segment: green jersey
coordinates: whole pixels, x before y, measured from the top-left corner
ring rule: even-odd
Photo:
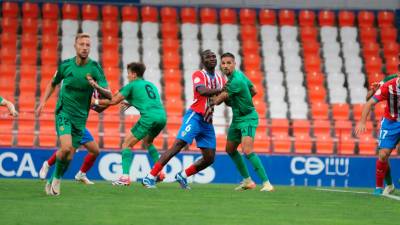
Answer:
[[[157,89],[155,85],[150,82],[140,78],[137,79],[132,81],[126,85],[119,91],[121,95],[123,95],[128,103],[136,108],[140,113],[141,117],[148,118],[154,118],[167,117],[163,106]]]
[[[251,91],[250,91],[253,86],[252,82],[239,70],[235,70],[232,75],[228,76],[228,81],[226,85],[226,89],[228,93],[229,98],[228,99],[228,103],[232,108],[233,115],[232,122],[239,121],[249,119],[258,119],[258,115],[255,109],[252,98]]]
[[[4,102],[3,101],[3,99],[0,95],[0,103]]]
[[[73,57],[62,62],[58,67],[58,69],[52,81],[52,86],[54,87],[62,82],[59,96],[56,108],[56,114],[64,112],[73,118],[79,118],[86,119],[90,108],[91,98],[94,90],[85,77],[88,75],[92,76],[95,81],[103,88],[107,88],[108,84],[105,77],[102,69],[98,63],[90,59],[86,64],[81,66],[76,64],[76,57]]]

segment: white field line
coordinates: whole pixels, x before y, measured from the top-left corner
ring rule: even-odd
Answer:
[[[362,194],[373,195],[373,193],[360,191],[343,190],[337,189],[333,189],[319,188],[314,189],[318,191],[334,192],[347,193]],[[400,196],[392,195],[382,195],[382,197],[386,197],[395,200],[400,201]]]

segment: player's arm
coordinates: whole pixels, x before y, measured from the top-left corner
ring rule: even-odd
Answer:
[[[208,88],[205,86],[201,85],[196,87],[197,92],[202,96],[210,97],[218,94],[221,93],[222,89],[214,89]]]
[[[14,117],[18,116],[18,113],[15,108],[14,104],[7,100],[3,98],[0,102],[1,107],[2,106],[6,106],[8,110],[10,115]]]
[[[46,103],[50,97],[54,92],[59,85],[54,82],[55,81],[50,81],[47,85],[44,93],[42,98],[41,99],[39,104],[35,111],[36,115],[39,116],[40,116],[41,112],[43,109]]]
[[[213,105],[220,105],[221,103],[226,101],[226,99],[227,101],[229,96],[228,93],[225,91],[222,92],[216,96],[212,98],[212,101]]]
[[[111,100],[112,98],[112,94],[110,90],[106,88],[101,87],[93,78],[92,76],[88,75],[86,77],[89,83],[92,87],[98,91],[98,93],[107,99]]]
[[[105,99],[96,99],[94,103],[94,104],[98,106],[107,108],[108,107],[114,105],[116,105],[123,101],[126,98],[119,92],[117,92],[112,98],[111,100]]]
[[[364,133],[366,130],[366,125],[367,119],[369,114],[372,109],[372,106],[378,102],[380,101],[375,98],[370,98],[367,102],[363,107],[360,121],[358,123],[355,129],[355,134],[358,135]]]
[[[253,97],[257,94],[257,90],[254,85],[250,88],[251,97],[252,96]]]
[[[366,96],[366,101],[368,101],[374,94],[380,86],[380,83],[378,82],[373,82],[370,86]]]

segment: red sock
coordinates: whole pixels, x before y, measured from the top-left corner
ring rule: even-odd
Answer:
[[[158,162],[156,162],[153,167],[151,171],[150,172],[151,175],[155,177],[156,177],[163,168],[163,166]]]
[[[388,167],[388,163],[386,162],[384,162],[378,159],[376,163],[376,187],[380,187],[383,188],[384,184],[383,186],[384,178],[385,178]]]
[[[192,175],[197,173],[198,172],[195,166],[193,164],[186,169],[185,170],[186,176],[188,177]]]
[[[56,159],[56,155],[57,151],[55,151],[52,155],[47,161],[48,165],[51,166],[55,164]]]
[[[90,153],[88,153],[85,158],[80,170],[81,172],[86,173],[93,165],[97,157],[97,155],[94,155]]]

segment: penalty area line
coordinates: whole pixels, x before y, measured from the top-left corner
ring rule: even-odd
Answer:
[[[318,191],[334,192],[345,193],[362,194],[373,195],[373,193],[360,191],[343,190],[337,189],[335,189],[319,188],[314,189]],[[390,195],[381,195],[382,197],[386,197],[395,200],[400,201],[400,196],[392,195],[388,194]]]

